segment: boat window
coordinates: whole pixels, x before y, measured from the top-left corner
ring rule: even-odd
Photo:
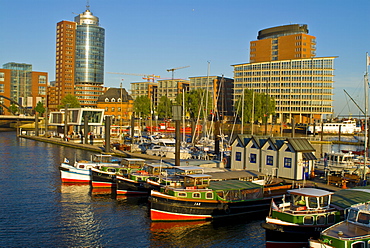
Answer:
[[[370,216],[370,214],[360,212],[358,216],[358,222],[364,224],[369,224]]]
[[[81,169],[84,169],[85,167],[85,165],[79,165],[80,170]]]
[[[358,211],[351,209],[348,214],[348,220],[351,221],[356,222],[356,219]]]
[[[194,194],[193,192],[193,198],[200,198],[200,196],[201,196],[199,192],[195,192]]]
[[[206,198],[209,199],[213,199],[213,193],[211,192],[207,192],[206,194]]]
[[[319,225],[321,225],[325,224],[325,221],[326,219],[324,215],[318,215],[316,219],[316,223]]]
[[[317,198],[315,197],[308,197],[308,207],[311,208],[316,208],[318,207]]]
[[[304,219],[304,224],[306,225],[310,225],[314,224],[314,217],[312,216],[305,216]]]
[[[335,215],[333,214],[329,214],[327,218],[327,223],[330,224],[331,224],[335,223]]]
[[[320,206],[320,207],[324,208],[329,207],[329,196],[324,196],[319,198]]]
[[[108,168],[107,171],[110,172],[115,172],[115,169],[111,168]]]
[[[365,248],[365,243],[363,241],[359,241],[359,242],[352,243],[351,247],[354,248]]]
[[[185,197],[188,195],[184,192],[179,192],[178,195],[178,197]]]

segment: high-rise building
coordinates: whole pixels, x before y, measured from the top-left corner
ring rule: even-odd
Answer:
[[[333,104],[334,62],[335,57],[315,57],[316,44],[315,37],[308,35],[307,25],[298,25],[296,24],[266,29],[259,32],[258,38],[259,40],[251,42],[251,54],[250,63],[245,63],[233,65],[234,69],[234,103],[242,94],[244,89],[251,89],[260,93],[265,93],[275,99],[276,105],[275,113],[277,121],[290,122],[294,119],[296,123],[312,123],[314,119],[321,119],[325,115],[329,115],[333,114]]]
[[[48,74],[45,72],[40,72],[32,71],[32,65],[30,64],[10,62],[3,65],[3,69],[0,69],[0,106],[0,112],[4,114],[10,114],[9,105],[16,104],[19,109],[18,113],[22,113],[26,111],[29,113],[35,108],[38,102],[41,102],[45,107],[46,103],[46,94],[48,78]]]
[[[281,60],[292,59],[311,58],[316,55],[316,37],[308,35],[308,29],[307,25],[293,24],[291,25],[287,25],[269,28],[259,31],[258,34],[257,41],[250,41],[250,62],[260,62]]]
[[[97,103],[98,97],[103,94],[104,74],[104,53],[105,29],[99,26],[99,18],[93,15],[87,7],[87,10],[75,17],[74,22],[68,21],[62,21],[57,23],[56,46],[56,78],[55,89],[50,89],[49,92],[55,92],[56,96],[49,96],[49,109],[57,109],[65,95],[70,94],[75,95],[78,99],[82,107],[96,107]]]

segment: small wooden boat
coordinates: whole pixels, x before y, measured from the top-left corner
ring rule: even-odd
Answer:
[[[369,202],[365,203],[354,205],[348,209],[347,219],[328,228],[322,231],[318,240],[314,239],[309,239],[309,247],[314,248],[364,248],[369,247],[370,243],[370,209]]]

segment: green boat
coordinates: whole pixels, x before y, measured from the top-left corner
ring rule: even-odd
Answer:
[[[370,248],[370,202],[354,205],[348,209],[347,219],[328,228],[321,232],[320,239],[318,240],[310,239],[309,242],[311,248]]]

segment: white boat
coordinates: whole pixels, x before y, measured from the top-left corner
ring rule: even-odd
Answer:
[[[100,166],[116,164],[120,164],[120,161],[115,159],[111,155],[99,154],[95,154],[90,161],[84,160],[76,161],[71,165],[66,157],[59,167],[61,174],[61,178],[62,182],[77,183],[89,183],[91,180],[91,168],[100,168]]]
[[[354,134],[360,132],[361,132],[361,127],[357,127],[356,121],[352,120],[346,120],[346,121],[335,123],[322,123],[324,124],[319,123],[314,126],[315,125],[309,125],[307,128],[307,133],[312,133],[310,134],[317,133],[322,133],[320,132],[331,134],[335,134],[339,133],[339,131],[343,134]]]
[[[175,159],[176,146],[176,142],[175,139],[158,139],[158,143],[153,145],[153,146],[145,151],[149,155],[164,157]],[[190,150],[186,148],[180,147],[180,159],[190,159],[192,155]]]
[[[350,153],[341,153],[343,152],[336,153],[332,152],[334,153],[325,153],[324,157],[315,163],[315,170],[319,170],[338,173],[347,172],[345,171],[350,172],[354,171],[358,169],[358,165],[356,163],[357,159],[356,161],[355,155],[349,152]]]

